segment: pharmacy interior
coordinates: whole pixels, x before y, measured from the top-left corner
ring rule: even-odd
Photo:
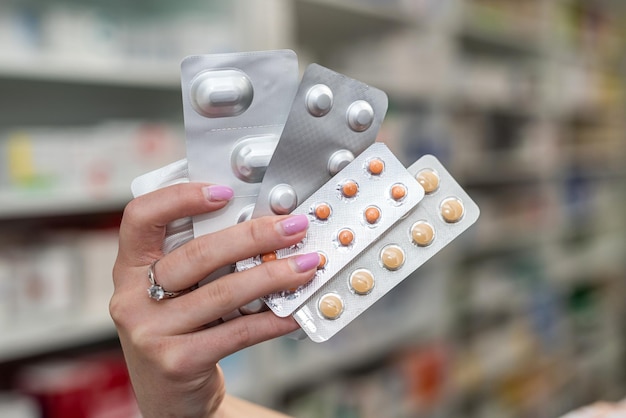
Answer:
[[[187,55],[291,48],[297,55],[301,72],[314,62],[382,90],[388,95],[388,109],[377,137],[406,165],[429,153],[437,157],[480,208],[480,220],[327,342],[280,338],[234,354],[222,361],[229,392],[298,417],[383,417],[552,418],[599,400],[616,402],[626,397],[626,262],[626,222],[620,209],[626,202],[625,84],[626,76],[626,6],[618,0],[332,0],[142,1],[12,0],[0,4],[0,396],[0,416],[23,417],[55,416],[81,416],[133,416],[135,409],[117,337],[108,309],[120,216],[131,195],[130,183],[135,177],[185,157],[185,133],[181,97],[181,60]]]

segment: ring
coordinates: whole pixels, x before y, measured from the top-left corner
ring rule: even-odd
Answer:
[[[165,290],[162,286],[158,284],[156,280],[155,269],[155,265],[160,260],[156,260],[151,263],[148,269],[148,278],[150,282],[151,286],[147,290],[149,297],[157,301],[168,298],[173,298],[181,295],[186,292],[190,291],[190,289],[174,292]]]

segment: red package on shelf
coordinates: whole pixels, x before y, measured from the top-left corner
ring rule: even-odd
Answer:
[[[129,418],[140,417],[123,357],[117,354],[103,354],[72,360],[50,360],[28,366],[18,374],[18,386],[22,392],[36,399],[39,403],[44,417],[49,418]]]

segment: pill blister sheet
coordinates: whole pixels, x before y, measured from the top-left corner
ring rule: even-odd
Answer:
[[[266,172],[257,198],[252,217],[289,213],[374,142],[387,110],[388,102],[386,94],[380,90],[316,64],[310,64],[304,72],[283,131]]]
[[[380,236],[371,246],[356,257],[330,280],[316,291],[293,315],[302,328],[313,341],[321,342],[329,339],[397,285],[475,222],[479,216],[479,208],[434,156],[425,155],[407,169],[424,187],[427,193],[415,209]]]
[[[134,197],[137,197],[156,190],[162,188],[176,184],[187,183],[189,182],[188,164],[187,159],[181,159],[158,169],[149,172],[135,178],[131,184],[131,191]],[[186,217],[170,222],[166,227],[166,232],[162,247],[162,251],[166,254],[172,251],[176,248],[193,239],[193,221],[191,217]]]
[[[291,314],[321,286],[404,215],[417,205],[424,196],[423,188],[383,143],[375,143],[295,209],[293,214],[308,214],[310,222],[306,237],[302,242],[292,247],[276,250],[276,258],[282,258],[309,252],[320,252],[326,261],[325,265],[318,270],[314,278],[307,284],[298,288],[268,295],[264,299],[272,311],[280,316],[287,316]],[[238,271],[251,268],[263,262],[262,256],[237,262]],[[368,208],[376,208],[379,215],[368,220],[366,213]],[[330,209],[320,216],[317,209],[321,206],[326,206]],[[380,172],[371,167],[383,164]],[[346,190],[346,185],[354,185],[355,189]],[[342,235],[345,231],[349,231],[347,238]]]
[[[219,230],[249,218],[253,210],[265,171],[280,137],[298,86],[299,71],[295,52],[286,50],[241,53],[198,55],[185,58],[181,65],[182,98],[190,181],[208,182],[231,187],[235,193],[233,199],[223,209],[193,217],[195,235],[199,236]]]

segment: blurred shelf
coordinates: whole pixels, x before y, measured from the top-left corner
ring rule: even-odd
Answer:
[[[60,319],[48,318],[20,324],[14,328],[2,329],[2,339],[0,339],[0,363],[45,353],[50,351],[67,348],[116,337],[116,331],[111,318],[107,315],[92,315],[76,315]]]
[[[370,5],[355,1],[321,0],[299,0],[294,3],[296,43],[306,51],[313,52],[323,65],[327,56],[331,56],[334,51],[359,41],[377,36],[382,33],[396,31],[401,28],[412,27],[417,24],[418,18],[393,8]]]
[[[531,57],[540,55],[544,53],[544,45],[542,41],[542,29],[537,21],[533,21],[527,17],[512,16],[508,13],[494,8],[473,3],[466,3],[461,6],[461,16],[458,29],[459,43],[467,50],[471,52],[477,52],[503,56]]]
[[[155,89],[180,89],[179,65],[174,63],[163,63],[127,62],[115,60],[110,61],[103,59],[74,61],[71,56],[63,56],[43,53],[24,56],[5,56],[0,58],[0,79],[16,79],[42,81],[61,83],[107,85],[121,87]]]
[[[129,186],[127,190],[120,190],[108,191],[100,195],[81,193],[77,191],[12,191],[0,190],[0,220],[5,219],[40,217],[105,212],[120,210],[131,200],[132,196]]]

